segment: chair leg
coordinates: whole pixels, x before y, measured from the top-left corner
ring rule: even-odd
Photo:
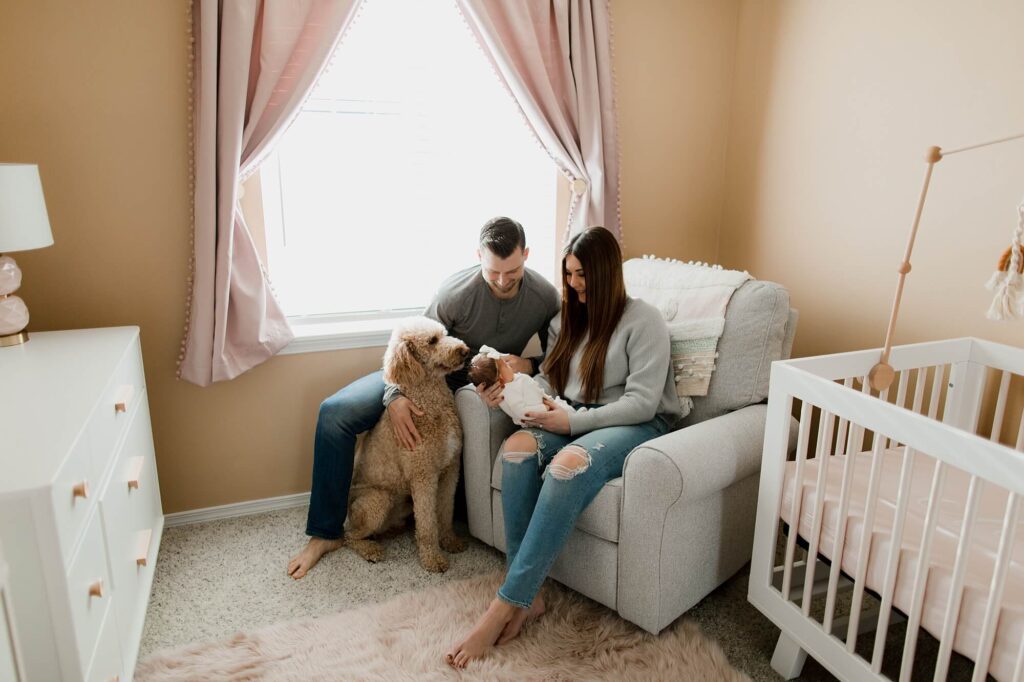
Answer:
[[[799,645],[784,632],[781,632],[771,662],[771,667],[786,680],[793,679],[799,676],[806,660],[807,654]]]

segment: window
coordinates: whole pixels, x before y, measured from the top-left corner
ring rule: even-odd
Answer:
[[[510,95],[504,89],[452,1],[439,0],[367,0],[305,106],[261,170],[269,271],[278,297],[288,316],[301,322],[303,316],[327,316],[331,321],[395,316],[395,311],[420,311],[447,275],[476,263],[475,250],[479,227],[495,215],[509,215],[525,225],[531,254],[528,264],[543,275],[554,278],[557,170],[533,136]]]

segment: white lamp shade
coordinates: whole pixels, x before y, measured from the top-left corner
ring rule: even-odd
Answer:
[[[0,253],[22,251],[45,247],[53,244],[53,241],[37,164],[0,164]]]

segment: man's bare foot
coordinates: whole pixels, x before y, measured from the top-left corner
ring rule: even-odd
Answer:
[[[495,644],[500,645],[504,644],[518,636],[525,622],[529,619],[535,618],[541,615],[545,612],[545,604],[542,597],[539,593],[535,598],[529,609],[517,609],[511,620],[506,625]]]
[[[495,643],[501,633],[517,611],[525,611],[495,597],[486,611],[466,637],[451,648],[445,656],[445,661],[454,668],[463,669],[472,660],[482,657]]]
[[[343,543],[342,539],[327,539],[311,536],[305,547],[290,560],[288,567],[288,575],[296,579],[303,578],[324,555],[341,547]]]

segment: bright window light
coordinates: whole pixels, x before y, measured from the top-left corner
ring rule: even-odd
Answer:
[[[289,316],[378,314],[420,308],[429,302],[439,283],[452,272],[474,265],[478,230],[488,219],[504,214],[524,224],[531,252],[528,265],[553,279],[557,172],[554,164],[533,136],[511,96],[505,90],[451,0],[367,0],[302,111],[261,170],[270,273],[278,298]]]

